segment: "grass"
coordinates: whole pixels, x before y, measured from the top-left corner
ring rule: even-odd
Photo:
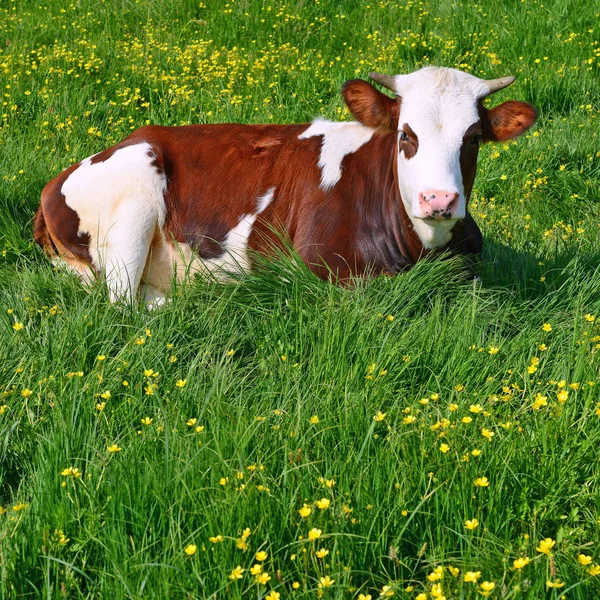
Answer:
[[[70,5],[46,1],[13,0],[0,7],[0,252],[0,598],[136,598],[313,597],[479,598],[591,598],[600,594],[600,476],[596,454],[600,440],[600,204],[598,16],[584,1],[428,2],[323,2],[237,0],[228,2],[73,1]],[[72,276],[54,268],[32,243],[31,222],[43,184],[63,168],[116,142],[143,123],[306,122],[316,116],[347,120],[338,90],[342,82],[370,71],[407,72],[429,63],[460,68],[488,78],[514,74],[518,82],[489,102],[522,98],[540,109],[538,127],[518,142],[483,149],[471,209],[486,238],[480,285],[466,281],[460,260],[426,261],[402,276],[360,282],[346,290],[315,279],[306,267],[285,256],[228,286],[198,280],[177,288],[169,306],[154,313],[111,306],[101,282],[88,294]],[[266,551],[264,585],[251,572],[257,551]]]

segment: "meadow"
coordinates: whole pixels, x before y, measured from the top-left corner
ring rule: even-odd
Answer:
[[[600,594],[600,6],[586,0],[420,1],[190,0],[2,0],[0,14],[0,598],[351,598],[355,599],[596,598]],[[517,141],[482,148],[470,210],[485,234],[480,284],[468,281],[460,260],[428,260],[396,278],[379,278],[340,288],[315,278],[304,265],[285,255],[227,286],[198,279],[175,289],[171,303],[156,312],[111,305],[101,281],[88,294],[72,275],[54,267],[32,241],[31,225],[43,185],[67,166],[115,143],[143,124],[308,122],[315,117],[350,119],[339,93],[342,82],[371,72],[406,73],[427,64],[455,67],[486,78],[515,75],[518,82],[487,100],[489,107],[509,99],[529,101],[540,110],[537,126]]]

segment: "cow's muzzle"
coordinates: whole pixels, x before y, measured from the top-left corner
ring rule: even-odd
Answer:
[[[432,189],[425,189],[419,195],[419,207],[422,213],[422,218],[430,220],[445,220],[454,218],[459,205],[460,195],[457,191],[451,191]]]

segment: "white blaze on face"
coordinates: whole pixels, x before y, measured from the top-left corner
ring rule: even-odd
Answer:
[[[418,149],[414,156],[407,159],[404,152],[398,153],[398,170],[400,190],[406,210],[424,246],[430,248],[442,246],[448,243],[451,236],[450,231],[458,219],[464,218],[466,214],[466,201],[460,164],[460,154],[464,134],[469,127],[479,121],[477,106],[478,99],[489,90],[482,81],[466,73],[447,68],[427,67],[414,73],[395,77],[396,89],[402,99],[398,127],[400,136],[406,123],[418,137]],[[429,190],[438,190],[459,195],[450,219],[436,221],[427,218],[419,201],[420,194]]]

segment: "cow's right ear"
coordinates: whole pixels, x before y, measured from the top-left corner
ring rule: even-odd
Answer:
[[[508,101],[490,110],[484,108],[480,113],[483,132],[483,142],[503,142],[517,137],[523,134],[533,126],[537,118],[537,110],[531,105],[525,102],[517,101]]]
[[[367,127],[396,131],[398,125],[399,107],[400,101],[389,97],[379,91],[366,81],[357,79],[345,82],[342,87],[342,92],[345,102],[354,118]]]

